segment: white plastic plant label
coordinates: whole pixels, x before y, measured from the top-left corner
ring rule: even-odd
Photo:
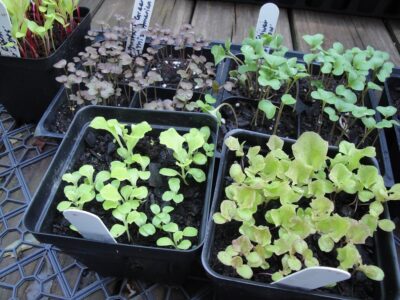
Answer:
[[[143,51],[146,37],[143,33],[143,31],[147,30],[149,26],[155,0],[135,0],[135,1],[132,13],[132,21],[134,25],[139,25],[142,29],[135,31],[133,29],[131,34],[128,38],[126,51],[134,56],[141,54]]]
[[[79,210],[69,209],[63,212],[64,217],[75,227],[84,238],[91,240],[113,244],[117,243],[115,239],[112,236],[110,232],[99,217],[89,212]]]
[[[297,272],[289,275],[271,284],[280,284],[288,286],[310,290],[316,289],[322,287],[329,285],[345,280],[349,279],[351,276],[349,272],[335,268],[318,266],[304,269]]]
[[[11,23],[10,18],[4,3],[0,0],[0,56],[20,57],[20,53],[16,42],[12,36],[11,31],[12,26]]]
[[[260,38],[263,33],[272,34],[275,32],[279,15],[279,9],[275,4],[271,3],[266,3],[261,7],[256,27],[256,38]]]

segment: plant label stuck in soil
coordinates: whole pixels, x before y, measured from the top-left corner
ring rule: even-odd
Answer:
[[[327,267],[310,267],[287,276],[271,284],[278,284],[310,290],[316,289],[322,287],[336,283],[345,280],[349,279],[351,276],[349,272],[335,268]]]
[[[146,37],[143,33],[143,31],[147,30],[149,26],[155,0],[136,0],[133,7],[132,16],[132,21],[134,25],[138,25],[142,27],[141,29],[136,31],[132,30],[131,34],[128,38],[127,45],[127,51],[134,56],[141,54],[143,51]]]
[[[0,56],[20,57],[20,53],[16,42],[12,36],[11,31],[12,30],[10,18],[6,8],[3,2],[0,0]]]
[[[260,38],[262,34],[266,33],[271,35],[275,32],[278,19],[279,15],[279,9],[275,4],[271,3],[266,3],[268,4],[265,4],[261,7],[256,27],[256,38]]]
[[[63,212],[64,217],[74,226],[76,227],[79,232],[84,238],[101,242],[116,244],[116,240],[112,236],[110,232],[99,217],[89,212],[79,210],[69,209]]]

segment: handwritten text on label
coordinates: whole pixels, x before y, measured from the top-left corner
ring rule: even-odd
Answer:
[[[260,38],[262,34],[268,33],[269,34],[273,34],[275,31],[279,15],[279,9],[275,4],[271,3],[267,3],[262,6],[260,10],[259,17],[257,22],[256,31],[256,38]]]
[[[152,13],[154,5],[154,0],[137,0],[135,2],[132,14],[132,21],[134,25],[137,25],[141,28],[138,30],[132,30],[131,36],[128,38],[127,45],[127,51],[133,55],[137,55],[142,53],[144,46],[146,37],[143,33],[149,26]]]

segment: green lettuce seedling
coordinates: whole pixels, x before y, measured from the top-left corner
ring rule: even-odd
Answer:
[[[340,142],[338,153],[333,157],[328,157],[328,143],[314,132],[305,132],[292,146],[291,153],[285,153],[283,140],[273,135],[267,143],[268,152],[262,152],[261,146],[247,147],[236,138],[230,137],[225,140],[225,145],[234,152],[240,161],[232,163],[229,167],[229,175],[233,181],[225,189],[225,198],[220,205],[220,210],[213,215],[213,219],[216,224],[239,223],[239,237],[217,255],[220,262],[235,269],[239,276],[248,279],[252,278],[255,269],[269,270],[271,261],[280,263],[280,268],[270,275],[274,282],[283,277],[307,267],[318,266],[320,263],[308,243],[316,240],[318,249],[337,259],[339,269],[360,271],[373,280],[383,280],[384,273],[378,266],[364,264],[357,247],[366,243],[368,239],[373,237],[378,228],[390,232],[395,228],[393,221],[379,218],[383,213],[385,201],[400,200],[400,183],[387,190],[381,175],[375,166],[362,164],[364,157],[374,157],[376,153],[373,147],[357,149],[355,145],[345,141]],[[339,200],[335,198],[339,195],[353,200],[348,206],[351,211],[363,209],[359,220],[336,210]],[[265,210],[271,203],[275,203],[269,209]],[[265,216],[259,225],[260,216]],[[388,116],[392,113],[384,111]]]
[[[147,217],[143,212],[138,212],[137,210],[140,204],[140,201],[128,201],[119,206],[115,209],[112,212],[113,217],[122,222],[124,225],[118,224],[114,224],[111,229],[110,232],[113,237],[116,238],[120,237],[122,234],[126,233],[128,238],[129,243],[132,240],[129,229],[129,225],[135,223],[139,228],[146,225]],[[145,236],[151,235],[155,233],[155,229],[153,230],[147,230]],[[140,228],[139,232],[141,233]]]
[[[90,128],[91,127],[98,130],[104,130],[108,132],[112,135],[119,146],[117,153],[123,158],[125,163],[128,165],[135,163],[139,164],[142,168],[142,172],[146,168],[150,161],[148,157],[142,156],[133,152],[134,148],[137,144],[146,134],[152,130],[151,126],[145,121],[138,124],[132,124],[129,131],[126,127],[126,125],[120,123],[115,119],[106,120],[104,117],[95,117],[90,124]]]
[[[149,170],[150,158],[135,152],[135,147],[151,129],[149,123],[143,122],[129,127],[114,120],[107,120],[102,117],[96,117],[89,126],[96,129],[105,130],[113,136],[116,144],[118,144],[117,153],[121,159],[110,162],[109,170],[103,170],[96,173],[92,165],[83,165],[78,171],[64,174],[63,179],[69,184],[63,189],[68,200],[59,202],[57,209],[63,211],[69,208],[84,209],[84,204],[95,199],[100,203],[105,212],[111,212],[113,224],[109,232],[115,239],[125,234],[129,242],[133,241],[132,233],[147,237],[154,235],[158,231],[170,235],[159,239],[156,243],[160,246],[172,246],[177,249],[186,250],[193,245],[189,238],[197,236],[197,229],[189,226],[180,231],[177,224],[173,222],[171,214],[175,207],[166,205],[162,207],[154,202],[153,196],[148,198],[149,192],[147,186],[143,183],[149,180],[151,175]],[[214,156],[214,145],[207,142],[212,134],[208,126],[197,129],[193,128],[183,135],[178,134],[175,129],[170,129],[160,133],[159,141],[171,150],[181,173],[171,168],[160,169],[160,173],[170,177],[168,181],[169,189],[162,194],[162,201],[172,201],[178,206],[184,199],[184,195],[180,193],[181,181],[185,182],[186,176],[191,175],[196,182],[204,182],[205,174],[202,169],[193,167],[192,165],[204,166],[210,157]],[[143,210],[149,207],[153,216],[149,218]],[[71,230],[77,230],[72,225]]]
[[[72,184],[65,186],[64,190],[64,194],[68,200],[61,201],[57,206],[57,210],[61,212],[71,208],[82,210],[84,205],[89,202],[93,200],[95,197],[94,183],[93,180],[94,168],[90,165],[84,165],[78,171],[71,173],[67,173],[63,175],[62,180],[66,182]],[[81,180],[82,184],[78,184]]]
[[[179,171],[171,168],[163,168],[160,170],[160,174],[165,176],[172,177],[179,176],[186,185],[188,185],[187,176],[191,175],[194,180],[200,183],[206,181],[206,176],[203,170],[199,168],[192,167],[191,164],[200,165],[205,165],[207,162],[207,157],[213,153],[210,146],[207,142],[206,138],[208,139],[210,134],[208,126],[200,129],[201,130],[193,128],[187,133],[182,136],[173,128],[168,129],[160,134],[160,143],[173,151],[173,155],[176,160],[176,164],[179,168]],[[201,150],[208,152],[207,155],[201,152]]]

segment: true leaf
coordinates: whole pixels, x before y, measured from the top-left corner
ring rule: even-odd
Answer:
[[[320,169],[325,163],[326,158],[328,150],[328,142],[324,141],[317,133],[311,132],[305,132],[300,136],[296,142],[292,147],[293,154],[296,159],[301,161],[310,166],[315,170]]]
[[[122,198],[117,189],[111,184],[107,184],[101,189],[100,193],[101,197],[108,201],[112,201],[115,202],[121,200],[122,200]]]

